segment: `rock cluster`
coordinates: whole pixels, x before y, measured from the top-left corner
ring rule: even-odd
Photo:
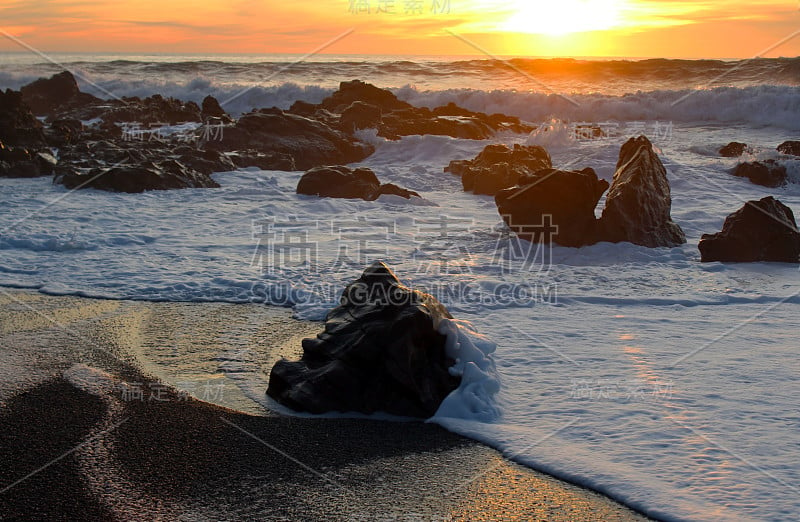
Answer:
[[[498,211],[508,226],[522,238],[573,247],[588,245],[603,241],[616,242],[625,241],[648,247],[677,246],[686,241],[683,231],[671,219],[671,193],[665,169],[648,138],[641,136],[627,141],[621,148],[617,166],[601,218],[595,218],[595,207],[610,184],[598,177],[592,168],[567,171],[552,168],[549,155],[540,147],[526,147],[517,145],[512,149],[502,145],[489,145],[473,160],[452,162],[445,170],[461,176],[464,189],[494,195]]]
[[[403,136],[428,134],[470,139],[487,139],[498,131],[531,132],[533,128],[524,124],[517,118],[500,114],[489,115],[464,109],[452,103],[432,109],[414,106],[397,98],[392,92],[358,80],[341,83],[337,91],[317,105],[301,101],[294,104],[288,112],[318,120],[349,134],[359,129],[376,128],[379,136],[389,139],[398,139]]]
[[[377,127],[380,135],[394,139],[411,134],[438,134],[464,138],[484,139],[499,130],[527,131],[517,118],[472,112],[452,104],[434,109],[418,108],[400,100],[391,92],[357,80],[342,83],[339,89],[318,105],[297,101],[288,112],[274,107],[258,109],[233,119],[215,98],[207,96],[200,105],[158,95],[103,100],[81,91],[73,75],[66,70],[51,77],[37,80],[18,91],[0,92],[0,176],[15,177],[54,176],[55,181],[73,187],[139,192],[148,190],[218,186],[210,174],[246,167],[274,170],[310,170],[318,167],[359,162],[373,153],[375,147],[358,139],[354,134],[359,129]],[[408,197],[416,194],[396,186],[378,184],[378,188],[357,196],[371,198],[387,193]],[[177,134],[165,127],[193,123],[200,127],[188,134]],[[59,151],[58,162],[52,152],[56,147]],[[43,125],[36,116],[45,118]]]

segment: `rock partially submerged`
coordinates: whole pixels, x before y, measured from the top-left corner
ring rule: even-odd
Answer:
[[[56,161],[51,152],[46,146],[46,140],[43,125],[33,114],[19,92],[8,90],[4,92],[0,91],[0,177],[27,178],[52,175]]]
[[[736,166],[732,172],[733,176],[748,178],[752,183],[763,186],[773,188],[782,186],[786,184],[788,178],[787,169],[774,160],[768,159],[769,160],[742,163]]]
[[[0,141],[0,177],[19,178],[29,178],[52,175],[57,162],[56,158],[48,152],[43,151],[39,152],[31,152],[27,149],[23,147],[7,147]]]
[[[527,183],[500,191],[494,198],[501,216],[510,229],[523,239],[534,242],[549,243],[554,242],[562,246],[577,247],[593,243],[596,239],[596,220],[594,210],[600,198],[608,187],[608,183],[604,180],[599,179],[593,169],[587,168],[580,171],[568,171],[553,169],[541,170],[529,177]]]
[[[778,145],[777,150],[782,153],[789,155],[800,156],[800,141],[793,140],[789,140],[782,143]]]
[[[188,122],[199,123],[203,121],[200,107],[194,101],[184,101],[156,94],[142,99],[137,97],[123,98],[121,102],[114,103],[112,107],[104,109],[101,113],[93,117],[100,117],[105,123],[114,123],[135,122],[155,131],[160,127],[168,125],[175,125]]]
[[[419,197],[418,193],[390,184],[381,184],[374,172],[368,168],[362,167],[354,169],[344,166],[330,166],[311,169],[302,176],[295,191],[300,194],[324,197],[359,199],[370,201],[374,200],[384,194],[394,195],[409,199],[413,196]]]
[[[374,152],[373,147],[315,120],[273,108],[260,110],[243,115],[236,124],[220,128],[219,139],[208,139],[203,143],[204,147],[227,151],[252,150],[266,154],[274,153],[287,154],[291,156],[297,169],[305,170],[324,165],[349,163],[361,161]]]
[[[741,208],[726,218],[722,231],[712,234],[704,234],[698,246],[701,254],[701,262],[721,261],[726,262],[748,262],[767,261],[791,263],[800,263],[800,236],[792,210],[770,195],[758,201],[749,201]]]
[[[401,101],[389,90],[379,88],[371,84],[358,80],[340,82],[339,89],[332,94],[320,103],[317,107],[339,114],[348,107],[355,102],[361,102],[375,106],[381,109],[382,112],[389,112],[393,110],[399,110],[411,108],[411,104]]]
[[[651,143],[644,135],[628,140],[621,148],[613,180],[599,224],[599,241],[620,242],[628,242],[647,247],[673,247],[687,242],[683,230],[671,218],[671,193],[666,171]]]
[[[719,149],[719,154],[724,157],[740,157],[747,150],[747,146],[745,143],[737,142],[731,142]]]
[[[69,189],[84,188],[92,188],[117,192],[137,193],[152,190],[163,190],[189,188],[216,188],[220,186],[211,177],[188,167],[174,160],[167,160],[157,163],[142,163],[135,165],[121,165],[110,168],[96,168],[88,170],[79,170],[69,167],[61,168],[57,177],[57,181]]]
[[[203,121],[217,121],[227,123],[234,121],[223,109],[216,98],[210,95],[204,98],[201,104],[201,114]]]
[[[64,71],[49,78],[41,78],[21,88],[22,97],[31,108],[34,114],[43,116],[52,114],[58,110],[62,110],[84,106],[89,104],[102,102],[94,96],[80,91],[76,80],[71,72]]]
[[[488,145],[472,160],[454,160],[443,170],[461,176],[463,189],[478,194],[494,195],[504,189],[525,183],[528,178],[532,178],[539,171],[552,168],[551,158],[546,150],[539,146],[524,146],[517,144],[510,148],[502,144]]]
[[[598,221],[593,211],[608,186],[607,181],[598,179],[594,171],[590,168],[579,171],[566,171],[550,169],[536,171],[517,162],[516,167],[520,172],[518,185],[498,192],[495,199],[499,212],[508,226],[524,239],[554,243],[565,246],[578,247],[603,241],[620,242],[625,241],[648,247],[675,246],[685,242],[685,236],[679,226],[670,220],[671,196],[665,168],[645,136],[629,140],[622,146],[615,174],[602,216]],[[455,170],[467,171],[471,166],[458,163]],[[540,233],[550,226],[557,227],[557,232]],[[452,172],[455,166],[451,163],[449,168]]]
[[[343,291],[341,304],[327,314],[324,330],[314,339],[303,339],[303,355],[299,361],[280,360],[272,367],[267,394],[282,404],[295,410],[313,413],[338,412],[356,412],[369,414],[380,411],[396,415],[426,418],[432,416],[447,395],[458,387],[461,379],[450,374],[448,368],[454,364],[446,355],[446,336],[438,332],[441,320],[452,318],[448,311],[433,296],[403,286],[384,263],[375,263]]]
[[[467,139],[487,139],[499,131],[510,131],[519,133],[530,132],[534,129],[524,124],[517,118],[500,114],[489,115],[464,109],[452,103],[432,109],[414,106],[398,99],[394,93],[359,80],[341,82],[339,89],[320,103],[316,105],[300,101],[292,105],[288,112],[320,121],[348,133],[367,128],[376,128],[379,136],[389,139],[398,139],[403,136],[414,135],[442,135]]]

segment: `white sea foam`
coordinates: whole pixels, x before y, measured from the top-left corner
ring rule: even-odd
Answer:
[[[48,179],[0,179],[0,284],[36,288],[47,293],[150,300],[256,302],[293,306],[298,317],[320,319],[336,303],[340,290],[374,260],[386,261],[405,284],[435,294],[461,322],[444,322],[450,351],[463,385],[447,399],[433,421],[494,446],[513,459],[598,490],[660,519],[792,519],[798,511],[797,398],[800,393],[797,357],[798,278],[797,265],[700,263],[697,245],[702,234],[719,231],[726,216],[748,200],[771,195],[800,212],[797,160],[776,154],[775,145],[797,136],[798,94],[795,86],[710,87],[673,106],[681,91],[642,92],[625,96],[586,94],[575,97],[578,107],[555,95],[451,89],[438,85],[431,89],[398,88],[400,97],[428,107],[454,101],[474,110],[511,113],[532,121],[625,119],[674,121],[670,134],[655,137],[672,186],[672,217],[687,232],[686,246],[650,249],[629,244],[603,243],[578,249],[555,247],[533,262],[516,256],[528,244],[506,236],[492,197],[463,193],[459,178],[441,170],[453,159],[472,159],[487,142],[415,135],[393,142],[371,135],[377,152],[363,163],[381,179],[414,190],[439,207],[373,201],[321,199],[295,195],[299,172],[265,172],[252,169],[215,175],[222,188],[117,195],[87,189],[70,195]],[[734,139],[754,147],[753,159],[776,158],[790,170],[790,184],[776,189],[760,187],[728,173],[741,158],[719,158],[714,149]],[[600,177],[610,180],[625,134],[597,140],[577,140],[568,147],[550,146],[554,164],[594,168]],[[256,90],[239,107],[285,105],[298,96],[317,102],[331,89],[294,84]],[[300,227],[315,256],[269,258],[278,244],[267,226]],[[264,400],[263,369],[253,359],[244,364],[226,363],[225,371],[244,385],[253,401]],[[233,94],[236,87],[211,84],[193,84],[192,97]],[[160,83],[117,84],[129,93],[159,92]],[[188,83],[174,80],[174,90],[163,93],[183,96]],[[493,142],[526,143],[524,136],[500,136]],[[72,372],[92,386],[89,370]]]
[[[493,342],[476,332],[469,322],[444,319],[440,324],[439,331],[447,336],[446,352],[456,362],[450,369],[450,373],[461,378],[460,386],[445,398],[436,414],[431,420],[435,422],[442,418],[454,418],[472,420],[483,422],[493,422],[500,416],[500,412],[493,398],[499,390],[500,384],[492,355],[497,347]]]

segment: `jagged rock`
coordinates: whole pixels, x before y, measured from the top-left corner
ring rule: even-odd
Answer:
[[[70,189],[79,188],[92,188],[116,192],[137,193],[150,190],[162,190],[186,188],[216,188],[220,185],[208,176],[187,167],[175,160],[166,160],[157,164],[150,162],[146,162],[136,165],[121,165],[110,168],[96,168],[85,171],[69,166],[59,168],[55,181]]]
[[[264,109],[243,115],[235,125],[223,127],[220,139],[207,141],[205,147],[228,151],[245,150],[252,149],[262,153],[282,153],[291,155],[297,169],[304,170],[323,165],[352,163],[363,160],[373,152],[374,148],[320,122],[276,109]]]
[[[378,128],[378,136],[395,140],[407,135],[443,135],[465,139],[485,139],[502,130],[520,133],[533,131],[530,126],[521,123],[518,118],[497,114],[489,115],[464,109],[452,103],[432,110],[422,107],[415,107],[398,99],[392,92],[358,80],[342,82],[339,89],[317,106],[306,102],[296,102],[287,112],[315,119],[350,133],[363,128]]]
[[[406,102],[400,101],[393,93],[389,91],[359,80],[341,82],[338,90],[321,102],[318,107],[340,114],[354,102],[358,101],[379,107],[384,114],[395,110],[402,109],[412,108],[412,106]]]
[[[42,152],[41,151],[33,155],[33,160],[38,164],[41,175],[52,175],[58,162],[58,161],[51,153],[47,152]]]
[[[551,158],[545,149],[539,146],[522,146],[516,143],[513,149],[501,144],[487,146],[474,160],[459,160],[451,161],[445,171],[461,176],[464,190],[480,194],[494,195],[502,190],[521,183],[524,178],[534,175],[538,171],[552,168]]]
[[[352,133],[356,130],[370,128],[377,128],[382,119],[382,112],[380,107],[359,101],[355,101],[342,112],[339,126],[343,131]]]
[[[42,124],[33,114],[23,99],[21,93],[10,89],[0,93],[0,139],[6,146],[19,146],[37,149],[46,145]]]
[[[472,111],[458,106],[450,101],[447,105],[434,108],[431,113],[436,116],[446,116],[453,117],[472,118],[484,121],[490,125],[494,130],[507,130],[518,133],[527,133],[531,132],[532,128],[522,124],[519,118],[498,113],[488,115],[484,113]]]
[[[762,162],[757,161],[753,162],[742,163],[736,166],[732,172],[733,176],[748,178],[752,183],[772,188],[781,186],[786,184],[788,176],[786,168],[774,160],[769,159]]]
[[[776,149],[781,153],[789,155],[800,156],[800,141],[791,141],[786,141],[779,145]]]
[[[452,117],[436,116],[427,108],[409,108],[408,109],[396,110],[382,116],[381,123],[378,127],[378,136],[390,139],[398,139],[403,136],[414,135],[442,135],[465,139],[485,139],[493,135],[496,129],[486,121],[473,117]]]
[[[45,128],[44,132],[47,143],[52,147],[61,148],[78,141],[83,133],[84,127],[80,120],[70,119],[58,119],[51,122],[49,127]]]
[[[37,161],[27,160],[16,161],[12,163],[4,160],[0,160],[0,177],[13,178],[31,178],[43,176],[40,165]]]
[[[396,195],[409,199],[413,196],[420,197],[417,193],[397,186],[393,184],[381,184],[377,177],[371,169],[362,167],[354,169],[343,166],[330,166],[311,169],[303,175],[298,183],[296,191],[299,194],[338,198],[363,199],[369,201],[377,199],[380,195],[387,194]]]
[[[574,131],[574,138],[577,140],[588,140],[599,139],[607,136],[607,134],[600,126],[589,124],[580,124],[575,126]]]
[[[608,183],[604,180],[598,179],[594,170],[589,167],[580,171],[566,171],[554,169],[538,170],[534,175],[525,177],[526,183],[500,191],[494,198],[499,212],[506,224],[520,237],[529,241],[547,243],[553,242],[563,246],[578,247],[595,242],[596,230],[596,221],[594,210],[600,198],[608,187]]]
[[[211,149],[205,150],[187,146],[180,147],[174,151],[178,156],[180,163],[205,175],[209,175],[216,172],[226,172],[236,170],[236,166],[232,160],[224,154],[216,150]]]
[[[439,322],[452,316],[433,296],[403,286],[384,263],[375,263],[343,291],[340,305],[328,313],[324,330],[314,339],[303,339],[303,357],[298,361],[279,360],[272,368],[267,394],[282,404],[298,411],[321,413],[334,411],[370,414],[379,411],[397,415],[426,418],[432,416],[446,396],[458,387],[461,378],[451,376],[447,369],[455,363],[445,353],[446,336],[438,332]]]
[[[21,93],[24,100],[30,107],[35,115],[48,115],[63,108],[83,106],[93,103],[101,102],[101,100],[87,93],[81,92],[73,75],[68,71],[64,71],[49,78],[41,78],[21,88]]]
[[[52,175],[57,161],[51,153],[43,151],[37,152],[32,152],[23,147],[14,147],[6,146],[0,141],[0,177],[17,178],[29,178]]]
[[[263,170],[294,171],[298,170],[292,155],[285,153],[280,153],[274,152],[265,154],[254,151],[238,151],[230,156],[236,166],[241,168],[250,167],[256,167]]]
[[[379,186],[377,193],[377,197],[384,195],[390,195],[399,196],[406,199],[410,199],[412,197],[421,197],[417,192],[413,191],[403,188],[391,183],[386,183]]]
[[[758,201],[749,201],[741,208],[726,218],[721,232],[703,235],[698,246],[701,253],[701,262],[721,261],[726,262],[746,262],[767,261],[793,263],[800,263],[800,236],[792,210],[770,195]]]
[[[743,143],[737,142],[731,142],[724,146],[719,150],[719,154],[724,157],[740,157],[747,149],[747,145]]]
[[[104,109],[101,116],[104,122],[109,123],[135,122],[141,124],[143,130],[157,130],[160,126],[191,122],[203,122],[200,107],[193,101],[186,102],[173,98],[166,98],[157,94],[143,99],[136,97],[124,98],[122,103],[118,102]]]
[[[648,247],[669,247],[686,243],[685,235],[679,226],[671,220],[671,194],[665,168],[654,151],[651,143],[644,135],[628,140],[621,148],[613,180],[599,224],[599,241],[628,242]]]
[[[210,118],[219,118],[225,120],[230,120],[230,116],[224,111],[215,97],[209,95],[204,98],[201,105],[201,116],[204,121]]]

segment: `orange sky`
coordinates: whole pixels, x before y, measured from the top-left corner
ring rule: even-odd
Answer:
[[[309,0],[156,1],[118,2],[107,0],[0,0],[0,30],[41,51],[168,53],[310,53],[352,28],[353,32],[323,50],[330,54],[476,55],[483,51],[496,55],[748,58],[754,56],[800,56],[800,4],[798,0],[712,1],[676,0]],[[20,45],[8,38],[0,38],[0,51],[25,51]]]

